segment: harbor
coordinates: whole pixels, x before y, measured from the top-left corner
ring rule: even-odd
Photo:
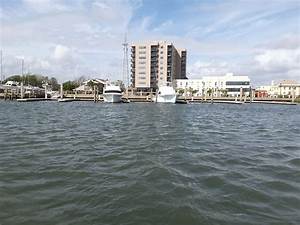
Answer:
[[[0,0],[0,212],[0,225],[300,225],[300,15],[300,0],[54,0]]]
[[[21,92],[21,88],[15,87],[7,87],[3,88],[0,84],[0,99],[9,100],[15,100],[19,102],[26,102],[49,101],[56,101],[60,100],[61,102],[82,101],[92,101],[98,103],[103,103],[104,101],[102,93],[97,95],[93,93],[87,94],[81,94],[69,92],[58,93],[58,95],[56,98],[52,98],[45,95],[45,90],[39,90],[38,95],[34,94],[30,95],[26,97],[22,96]],[[219,104],[217,103],[226,104],[242,104],[246,103],[259,104],[273,104],[294,105],[298,104],[300,101],[299,99],[291,98],[279,98],[257,97],[224,97],[202,96],[182,96],[178,95],[176,99],[176,103],[192,104],[195,103],[210,103]],[[140,92],[126,91],[122,96],[122,102],[130,103],[139,102],[144,102],[148,103],[155,102],[154,99],[157,93],[155,92]],[[44,98],[40,97],[44,95]],[[60,97],[63,96],[63,98]]]

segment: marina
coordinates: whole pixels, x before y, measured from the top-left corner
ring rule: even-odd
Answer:
[[[300,0],[229,0],[223,1],[189,0],[0,0],[0,208],[0,225],[300,225],[300,28]]]

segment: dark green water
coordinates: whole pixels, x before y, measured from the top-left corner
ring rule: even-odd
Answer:
[[[191,105],[129,104],[98,104],[83,102],[61,103],[51,102],[21,103],[0,101],[0,225],[34,224],[87,225],[94,224],[137,225],[156,224],[160,225],[219,224],[247,224],[251,225],[274,224],[300,224],[300,106],[199,104]]]

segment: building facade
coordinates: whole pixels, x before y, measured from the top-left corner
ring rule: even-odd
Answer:
[[[294,96],[295,97],[300,97],[300,83],[296,81],[292,80],[284,80],[278,83],[276,83],[272,82],[271,85],[257,87],[256,91],[261,92],[263,91],[267,93],[267,97],[286,97],[290,98]]]
[[[132,87],[142,90],[156,89],[159,86],[168,82],[172,82],[176,79],[186,79],[186,62],[187,54],[186,50],[180,50],[175,48],[173,44],[165,41],[158,42],[151,42],[135,44],[131,45],[131,77]]]
[[[229,73],[223,76],[206,76],[201,79],[187,79],[189,80],[181,79],[177,79],[176,84],[177,89],[183,89],[189,91],[196,91],[195,95],[200,96],[207,94],[211,94],[215,96],[237,96],[244,95],[249,96],[251,87],[250,84],[250,80],[248,76],[236,76],[231,73]]]

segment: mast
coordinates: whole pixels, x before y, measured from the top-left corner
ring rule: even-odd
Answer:
[[[127,36],[125,33],[124,43],[122,44],[123,48],[123,78],[124,86],[126,83],[128,89],[129,86],[129,73],[128,68],[129,70],[128,61],[128,47]]]
[[[3,66],[2,65],[3,61],[2,56],[3,58],[2,52],[2,48],[0,51],[0,82],[1,84],[4,80],[3,75]]]
[[[24,59],[22,57],[21,62],[21,73],[23,77],[24,74]]]

